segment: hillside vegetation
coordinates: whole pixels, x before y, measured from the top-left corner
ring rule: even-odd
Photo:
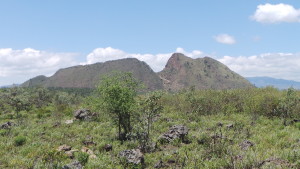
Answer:
[[[142,82],[145,86],[146,91],[165,90],[174,92],[194,86],[197,89],[225,89],[248,88],[254,87],[253,85],[240,75],[230,70],[228,67],[214,59],[207,57],[195,59],[190,58],[180,53],[174,53],[169,59],[165,67],[161,72],[155,73],[146,63],[133,58],[122,59],[87,65],[83,65],[75,66],[58,70],[53,76],[48,77],[40,76],[30,79],[22,84],[23,87],[37,87],[39,86],[57,88],[95,88],[98,82],[108,73],[114,71],[131,72],[135,78]]]
[[[129,102],[119,112],[131,112],[131,126],[124,137],[120,137],[118,125],[120,121],[116,120],[109,110],[115,110],[119,109],[108,109],[108,105],[103,94],[121,89],[119,93],[131,93],[122,89],[123,83],[113,83],[115,87],[105,90],[96,90],[89,96],[80,96],[79,92],[69,92],[39,88],[20,88],[0,89],[0,168],[66,168],[71,165],[88,168],[206,168],[300,168],[300,92],[293,89],[280,91],[271,87],[260,89],[255,88],[223,90],[197,90],[193,88],[173,93],[159,92],[138,94]],[[142,156],[135,163],[125,159],[123,155],[134,150]],[[178,137],[171,137],[167,132],[177,128],[181,129]],[[116,95],[110,98],[124,98]],[[132,97],[128,95],[124,97]]]

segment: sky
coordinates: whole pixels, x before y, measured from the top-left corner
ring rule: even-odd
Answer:
[[[209,56],[225,64],[231,69],[245,77],[264,76],[300,81],[300,0],[253,0],[249,1],[231,0],[222,1],[212,0],[208,1],[200,0],[151,0],[146,1],[136,0],[84,0],[46,0],[42,1],[38,0],[0,0],[0,85],[18,84],[38,75],[52,76],[58,69],[81,64],[89,64],[130,57],[134,57],[146,62],[157,72],[162,70],[172,53],[179,52],[193,58],[199,58]]]

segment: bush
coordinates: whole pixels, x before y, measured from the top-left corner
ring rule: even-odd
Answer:
[[[14,140],[14,145],[16,146],[20,146],[24,145],[26,141],[26,137],[22,136],[17,136]]]
[[[77,155],[77,160],[83,165],[84,165],[88,162],[89,156],[90,155],[84,152],[79,152]]]

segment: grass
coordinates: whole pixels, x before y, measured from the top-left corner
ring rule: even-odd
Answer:
[[[186,99],[186,93],[179,93],[175,94],[164,94],[162,101],[164,108],[162,112],[153,124],[153,128],[151,138],[154,143],[162,133],[168,131],[169,127],[178,124],[186,125],[189,129],[189,133],[187,137],[190,142],[189,144],[182,143],[178,140],[168,144],[158,144],[158,148],[155,152],[149,153],[145,153],[145,168],[153,168],[155,164],[161,160],[166,168],[264,168],[300,168],[300,130],[299,123],[292,123],[288,125],[284,125],[281,117],[272,116],[271,117],[258,113],[254,119],[252,113],[245,111],[237,111],[237,107],[229,106],[222,106],[219,113],[214,109],[210,109],[217,112],[211,114],[207,113],[203,114],[199,111],[193,111],[190,107],[189,103]],[[118,155],[120,151],[138,147],[138,142],[133,140],[126,141],[122,143],[117,138],[117,129],[110,119],[109,115],[102,111],[95,109],[96,105],[86,108],[90,108],[94,111],[98,112],[99,116],[96,120],[90,121],[80,121],[76,120],[71,124],[65,124],[64,122],[73,118],[70,112],[57,112],[53,105],[47,105],[44,110],[23,112],[20,114],[27,114],[19,118],[13,118],[9,117],[5,114],[0,115],[0,124],[10,121],[16,124],[9,129],[0,129],[0,168],[58,168],[74,161],[62,152],[58,152],[57,149],[60,145],[66,144],[70,146],[74,149],[80,150],[84,146],[83,141],[92,139],[96,144],[87,147],[93,151],[97,158],[86,158],[86,154],[80,153],[75,153],[75,159],[85,163],[85,168],[124,168],[125,164],[120,159]],[[242,150],[240,144],[246,140],[255,144],[246,150]],[[112,151],[107,152],[102,149],[105,144],[111,144],[113,147]],[[75,110],[86,105],[84,103],[77,105],[72,105],[67,109]],[[267,92],[258,90],[255,96],[259,96]],[[275,94],[281,97],[285,94],[276,90]],[[234,124],[232,128],[225,127],[230,124]],[[227,105],[234,105],[235,103],[228,102]],[[257,107],[253,106],[252,110]]]

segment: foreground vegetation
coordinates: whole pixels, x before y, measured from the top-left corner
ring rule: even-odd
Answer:
[[[82,96],[68,91],[50,90],[43,88],[13,88],[0,90],[0,125],[9,122],[14,123],[10,127],[0,129],[0,168],[59,168],[77,159],[86,168],[152,168],[156,167],[167,168],[300,168],[300,92],[292,89],[282,91],[269,87],[261,89],[225,90],[202,90],[196,91],[192,88],[178,93],[169,93],[161,92],[140,94],[136,96],[127,93],[129,97],[134,96],[134,100],[130,100],[126,106],[116,114],[117,107],[108,106],[107,98],[103,101],[103,94],[108,91],[100,88],[89,96]],[[155,144],[152,150],[144,150],[144,164],[128,164],[119,154],[122,150],[141,148]],[[189,130],[188,135],[184,139],[176,139],[169,143],[159,140],[160,136],[167,131],[172,125],[185,125]],[[81,108],[85,108],[95,112],[96,117],[90,120],[74,120],[72,124],[65,122],[74,118],[73,112]],[[96,157],[92,158],[81,151],[75,152],[73,159],[57,149],[64,144],[68,145],[75,149],[80,150],[84,147],[88,147]],[[124,124],[120,121],[122,110],[130,115],[130,123],[125,119]],[[111,145],[112,149],[108,151],[104,150],[107,144]],[[121,137],[122,130],[126,132],[125,136]]]

